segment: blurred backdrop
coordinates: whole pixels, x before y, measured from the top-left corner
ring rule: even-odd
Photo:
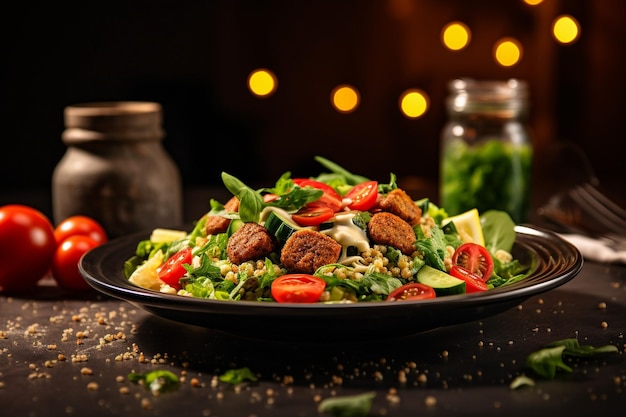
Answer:
[[[155,0],[151,1],[18,2],[2,15],[0,129],[0,203],[16,202],[26,190],[49,190],[52,172],[66,149],[61,140],[64,106],[83,102],[115,100],[150,100],[164,105],[165,146],[180,168],[185,188],[220,186],[220,172],[225,170],[250,183],[272,182],[287,169],[296,175],[315,175],[321,170],[312,157],[321,154],[356,172],[386,182],[391,171],[407,181],[438,181],[439,135],[446,118],[444,102],[447,81],[460,76],[487,79],[521,78],[530,82],[531,98],[530,120],[535,150],[535,181],[546,181],[559,173],[552,169],[551,151],[557,143],[576,144],[589,159],[601,181],[620,186],[626,178],[622,106],[625,95],[626,46],[624,40],[626,4],[623,0],[500,0],[349,0],[339,1]],[[267,69],[275,76],[276,90],[266,96],[254,95],[247,85],[248,76],[257,69]],[[423,114],[404,114],[399,105],[402,95],[416,89],[428,103]],[[349,110],[333,107],[331,93],[339,86],[349,86],[358,96],[357,106]],[[572,17],[580,32],[563,42],[554,38],[553,27],[557,17]],[[467,43],[444,45],[442,34],[447,25],[455,22],[468,33]],[[493,51],[504,40],[514,47],[512,61],[498,62]],[[571,158],[570,169],[581,170],[581,161]]]

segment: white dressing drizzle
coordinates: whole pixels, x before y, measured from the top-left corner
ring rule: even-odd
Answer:
[[[355,215],[355,212],[337,213],[332,220],[334,224],[332,228],[320,231],[329,236],[342,245],[342,251],[340,256],[338,262],[344,265],[349,265],[360,262],[364,259],[360,256],[347,256],[347,250],[349,246],[353,246],[357,248],[359,254],[370,249],[368,238],[364,230],[355,225],[352,221]]]

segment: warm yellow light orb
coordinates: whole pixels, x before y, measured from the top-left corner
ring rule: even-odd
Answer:
[[[538,5],[544,1],[542,0],[524,0],[525,3],[529,5],[534,6]]]
[[[248,78],[248,87],[251,92],[255,95],[261,97],[266,97],[272,95],[276,91],[277,85],[277,81],[276,77],[270,70],[264,69],[258,69],[251,72]]]
[[[558,17],[553,21],[552,32],[553,37],[559,42],[563,44],[569,44],[575,42],[579,38],[580,34],[580,26],[578,22],[574,17],[567,15],[563,15]]]
[[[349,113],[354,111],[358,106],[360,102],[360,96],[358,92],[354,87],[347,85],[340,85],[333,90],[331,94],[331,103],[336,110],[342,113]]]
[[[448,48],[455,51],[460,50],[466,47],[469,43],[471,36],[470,31],[466,25],[460,22],[451,22],[444,27],[441,34],[441,39],[443,44]]]
[[[516,40],[512,38],[503,38],[496,42],[494,49],[494,57],[497,63],[503,66],[508,67],[512,66],[516,64],[520,61],[522,54],[522,47],[520,43]]]
[[[401,112],[407,117],[414,119],[423,116],[427,111],[429,107],[429,99],[426,93],[418,89],[411,89],[406,91],[401,95],[399,104]]]

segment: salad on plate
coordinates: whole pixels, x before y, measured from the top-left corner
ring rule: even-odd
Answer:
[[[390,174],[389,183],[382,183],[350,172],[328,159],[317,155],[316,160],[328,171],[311,178],[292,178],[290,172],[284,173],[272,187],[254,189],[228,173],[222,173],[222,180],[232,196],[226,203],[210,200],[210,210],[195,223],[191,231],[160,228],[153,230],[149,238],[138,243],[135,254],[124,263],[124,277],[137,286],[167,294],[217,300],[293,303],[343,303],[416,300],[487,291],[519,281],[528,276],[531,268],[513,257],[512,250],[515,240],[514,222],[507,213],[495,210],[479,213],[476,208],[452,217],[428,198],[415,200],[397,185],[395,174]]]

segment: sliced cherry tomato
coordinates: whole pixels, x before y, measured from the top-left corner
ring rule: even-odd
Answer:
[[[395,301],[418,300],[428,299],[435,298],[436,294],[433,288],[427,285],[420,283],[414,283],[406,284],[396,289],[389,294],[386,301]]]
[[[59,244],[68,237],[74,235],[87,235],[101,244],[107,242],[107,235],[103,227],[94,219],[90,217],[82,215],[76,215],[67,218],[59,223],[54,230],[54,233],[57,244]]]
[[[466,293],[480,292],[488,290],[488,287],[485,281],[483,281],[481,277],[471,272],[467,269],[459,265],[453,265],[450,271],[450,275],[463,280],[466,284]]]
[[[263,195],[263,199],[264,203],[269,203],[279,198],[278,194],[268,193]]]
[[[342,197],[334,188],[322,182],[305,178],[296,178],[292,181],[297,185],[303,188],[308,186],[324,191],[320,199],[308,204],[316,206],[323,205],[332,208],[335,213],[340,210],[342,206]]]
[[[488,250],[484,247],[476,243],[466,242],[468,243],[461,244],[455,251],[452,257],[452,261],[453,265],[459,265],[466,269],[484,281],[487,281],[491,276],[494,266],[493,260]]]
[[[279,277],[274,280],[271,285],[271,293],[273,298],[280,303],[314,303],[318,301],[326,286],[325,281],[321,278],[312,275],[304,274],[288,274]]]
[[[74,291],[83,291],[90,288],[89,284],[85,281],[80,272],[78,264],[81,257],[90,250],[100,245],[100,242],[88,236],[79,234],[66,237],[57,247],[52,262],[51,269],[52,275],[59,286],[67,290]]]
[[[191,247],[186,246],[174,254],[163,263],[157,270],[159,278],[164,282],[177,290],[181,288],[179,281],[186,272],[186,270],[183,265],[187,264],[191,264],[193,256]]]
[[[56,247],[52,224],[46,215],[34,208],[24,205],[12,204],[0,207],[0,291],[25,291],[35,287],[38,281],[48,272]]]
[[[348,208],[353,209],[351,210],[367,211],[375,205],[378,195],[378,185],[377,181],[368,181],[355,185],[344,197],[352,202],[348,204]]]
[[[292,219],[297,223],[302,226],[316,226],[328,220],[333,217],[335,213],[332,208],[323,205],[317,206],[310,206],[308,205],[303,207],[297,212],[292,215]]]

